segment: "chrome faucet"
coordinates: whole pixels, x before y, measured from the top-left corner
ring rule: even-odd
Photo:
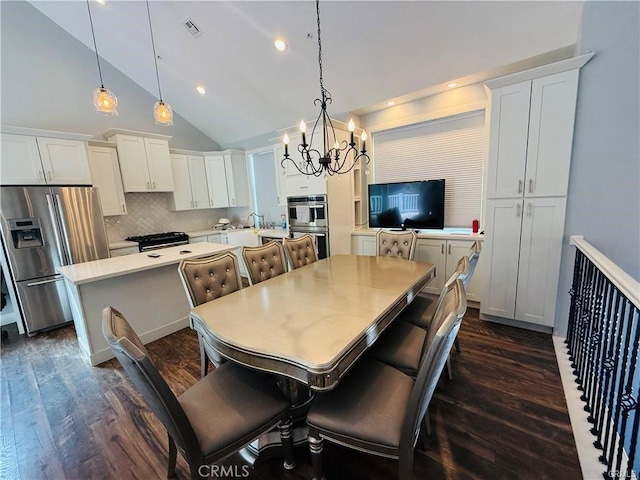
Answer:
[[[256,213],[253,212],[247,216],[248,220],[252,217],[254,217],[254,228],[258,229],[265,228],[265,219],[264,215],[260,215]]]

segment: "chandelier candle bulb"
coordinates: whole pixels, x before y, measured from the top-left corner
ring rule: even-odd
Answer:
[[[286,132],[283,138],[284,150],[284,154],[286,158],[288,155],[288,150],[289,138]]]
[[[306,145],[306,125],[304,121],[305,120],[301,120],[300,125],[299,123],[299,128],[302,135],[302,144],[305,145]]]
[[[362,140],[361,150],[362,152],[366,151],[366,142],[367,136],[366,131],[363,130],[362,134],[361,135],[361,142]]]

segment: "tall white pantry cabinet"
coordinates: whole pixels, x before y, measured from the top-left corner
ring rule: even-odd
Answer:
[[[481,305],[482,318],[499,317],[546,327],[554,327],[559,270],[561,255],[579,73],[580,68],[592,55],[586,55],[529,71],[529,79],[526,72],[486,82],[490,95],[490,122],[487,179],[487,199],[485,213],[485,239],[482,255],[486,257],[486,275]]]

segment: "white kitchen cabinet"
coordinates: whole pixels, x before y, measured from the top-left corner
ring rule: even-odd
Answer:
[[[0,168],[1,178],[0,182],[4,185],[26,185],[45,184],[45,178],[36,140],[34,136],[7,134],[3,133],[0,137],[1,142],[0,147]]]
[[[208,235],[207,240],[210,243],[228,244],[227,236],[226,233],[216,233]]]
[[[229,206],[233,207],[242,206],[248,206],[250,203],[250,198],[248,177],[246,159],[244,152],[229,151],[224,154],[224,161],[228,194]]]
[[[566,202],[563,196],[521,199],[501,199],[488,201],[487,226],[494,234],[487,237],[482,254],[489,258],[486,286],[482,304],[482,313],[503,317],[545,326],[553,326],[555,321],[555,311]]]
[[[195,209],[210,208],[210,204],[205,167],[205,162],[204,157],[195,155],[175,154],[171,154],[171,158],[172,172],[174,180],[174,191],[170,199],[169,206],[171,210],[190,210]]]
[[[560,73],[499,88],[491,92],[491,110],[487,183],[487,198],[505,198],[525,195],[532,196],[549,196],[566,195],[572,144],[579,70],[571,70]]]
[[[174,192],[174,183],[168,144],[168,140],[129,135],[117,134],[109,139],[115,141],[117,145],[124,188],[125,192]]]
[[[201,243],[208,242],[208,236],[206,235],[202,235],[204,236],[190,236],[189,239],[189,243]]]
[[[324,174],[317,177],[312,175],[306,175],[300,172],[296,167],[293,162],[300,165],[302,161],[302,157],[298,151],[298,146],[302,140],[298,132],[290,136],[289,150],[290,160],[286,161],[284,165],[285,174],[284,179],[284,191],[286,197],[325,194],[327,193],[327,184]],[[321,152],[325,149],[322,144],[322,139],[320,134],[316,134],[312,147]],[[284,154],[283,150],[277,154],[278,158],[282,159]],[[315,162],[317,165],[317,158]]]
[[[226,176],[224,158],[224,154],[206,154],[204,158],[205,162],[206,177],[207,181],[210,200],[210,207],[215,208],[223,208],[229,206],[229,200]]]
[[[91,177],[88,160],[86,146],[84,142],[74,140],[40,137],[36,137],[37,142],[47,183],[61,185],[91,185]]]
[[[355,255],[375,256],[377,251],[376,246],[376,239],[375,235],[364,235],[352,234],[351,239],[351,253]]]
[[[2,183],[6,185],[30,185],[45,184],[68,185],[91,185],[91,179],[85,143],[81,141],[23,135],[2,134],[1,160],[2,178]]]
[[[87,150],[92,181],[93,185],[98,188],[98,193],[100,198],[103,214],[105,216],[126,214],[127,212],[123,187],[116,148],[89,145]]]

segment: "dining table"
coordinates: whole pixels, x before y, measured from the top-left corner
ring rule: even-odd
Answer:
[[[436,275],[434,264],[381,256],[333,255],[198,306],[190,311],[191,326],[201,334],[205,342],[227,359],[250,368],[275,374],[286,381],[293,409],[303,409],[312,399],[315,392],[328,391],[336,387],[349,370],[399,314]],[[258,455],[274,443],[280,442],[274,434],[271,441],[266,437],[249,448],[249,452],[242,455],[247,463],[254,463]],[[294,443],[306,441],[305,431],[294,437]],[[299,395],[306,390],[308,394]]]

